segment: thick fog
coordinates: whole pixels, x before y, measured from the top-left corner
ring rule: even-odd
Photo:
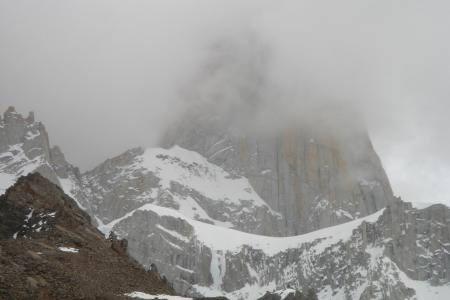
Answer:
[[[209,101],[218,101],[217,110],[232,110],[243,105],[247,109],[235,114],[243,121],[256,105],[261,109],[259,126],[266,130],[306,118],[319,121],[325,118],[350,118],[364,119],[397,194],[410,201],[450,203],[450,118],[450,2],[442,0],[352,0],[232,1],[228,0],[78,1],[41,0],[37,1],[0,0],[0,111],[13,104],[19,112],[35,111],[38,119],[46,124],[52,143],[60,145],[70,162],[85,170],[136,145],[155,146],[165,128],[179,117],[190,106]]]

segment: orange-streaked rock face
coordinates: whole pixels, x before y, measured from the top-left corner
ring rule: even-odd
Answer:
[[[173,128],[163,139],[163,146],[168,147],[176,144],[184,148],[198,152],[214,163],[224,168],[231,173],[247,177],[258,194],[275,210],[283,215],[282,235],[291,235],[303,233],[346,222],[356,218],[365,216],[382,208],[392,200],[393,196],[389,181],[364,129],[348,126],[350,122],[338,123],[334,127],[329,124],[325,126],[303,125],[291,126],[284,130],[267,133],[254,131],[237,130],[233,124],[227,124],[224,118],[202,116],[195,118],[190,116],[182,121],[182,126]]]

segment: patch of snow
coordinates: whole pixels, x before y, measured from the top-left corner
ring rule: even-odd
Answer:
[[[342,209],[339,209],[335,211],[336,216],[340,218],[341,217],[343,216],[351,220],[354,219],[352,215],[349,212]]]
[[[187,217],[196,220],[207,221],[219,226],[229,228],[233,227],[233,224],[230,222],[225,222],[216,220],[210,217],[207,213],[192,197],[188,196],[184,197],[180,195],[171,193],[168,191],[170,194],[179,205],[178,211]]]
[[[273,294],[279,295],[281,298],[281,300],[283,300],[291,294],[295,294],[297,290],[293,289],[288,288],[288,289],[281,290],[273,292]]]
[[[175,146],[170,149],[154,148],[147,149],[141,157],[143,167],[157,175],[161,179],[160,184],[162,188],[170,189],[170,183],[174,181],[190,188],[194,189],[203,195],[213,200],[233,203],[239,205],[241,201],[246,200],[253,202],[254,205],[269,207],[263,199],[256,193],[247,179],[243,177],[233,177],[227,172],[220,167],[211,163],[204,157],[196,152],[186,150],[178,146]]]
[[[266,175],[272,172],[270,169],[268,169],[261,171],[262,176],[263,175]]]
[[[218,146],[219,145],[226,141],[226,138],[222,139],[215,143],[212,147]]]
[[[315,208],[316,212],[318,210],[323,210],[327,208],[330,204],[328,200],[326,199],[322,199],[316,204]],[[318,198],[320,197],[316,197],[316,201]]]
[[[225,151],[232,150],[233,148],[233,146],[229,146],[216,152],[209,157],[211,159],[212,159],[221,154],[222,153],[227,152]]]
[[[34,211],[34,209],[31,209],[29,213],[27,214],[29,215],[26,215],[25,223],[28,223],[30,219],[31,219]]]
[[[76,192],[77,186],[70,178],[62,178],[58,177],[58,181],[59,181],[61,187],[66,194],[73,199],[82,210],[86,210],[86,208],[78,201],[76,196],[74,193],[75,190]]]
[[[38,131],[35,133],[34,133],[30,131],[28,131],[25,137],[25,139],[30,140],[34,139],[35,138],[40,135],[40,132]]]
[[[63,252],[70,253],[79,253],[79,249],[70,247],[58,247],[58,251],[59,250]]]
[[[175,265],[175,267],[183,271],[193,274],[195,273],[194,271],[190,269],[184,268],[178,265]]]
[[[187,243],[189,242],[189,239],[186,237],[182,235],[175,231],[171,230],[168,229],[159,224],[157,224],[156,227],[172,236],[173,237],[178,240],[180,240]]]
[[[43,216],[54,217],[56,216],[56,212],[51,212],[53,213],[49,213]]]
[[[181,251],[183,251],[183,248],[182,248],[176,244],[170,241],[166,238],[164,236],[160,235],[161,238],[168,244],[172,247],[177,249]]]
[[[128,293],[123,295],[132,298],[142,299],[149,300],[159,299],[170,300],[193,300],[192,298],[188,298],[179,296],[161,295],[152,295],[140,292],[131,292],[133,293]]]
[[[365,179],[360,179],[359,182],[361,186],[366,186],[370,188],[370,189],[374,189],[375,187],[380,186],[380,183],[377,181],[373,181],[375,180],[370,181]]]
[[[0,195],[3,195],[9,187],[13,185],[16,181],[16,176],[9,174],[0,172]]]

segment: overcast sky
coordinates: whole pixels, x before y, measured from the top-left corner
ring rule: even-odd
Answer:
[[[410,201],[450,203],[450,2],[445,0],[314,0],[271,1],[261,0],[174,0],[124,1],[102,0],[76,1],[42,0],[36,1],[0,0],[0,110],[12,104],[21,112],[35,111],[38,119],[46,124],[52,143],[61,146],[69,161],[83,169],[87,169],[134,146],[154,146],[161,132],[183,109],[183,91],[197,78],[213,55],[212,50],[217,45],[229,45],[239,64],[238,72],[245,72],[247,65],[266,72],[265,79],[275,91],[271,106],[293,115],[311,101],[329,105],[357,107],[365,118],[376,148],[390,177],[395,193]],[[233,81],[228,73],[223,79],[229,86]]]

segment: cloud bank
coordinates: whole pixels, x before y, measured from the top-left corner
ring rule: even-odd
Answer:
[[[420,1],[416,0],[374,0],[261,1],[177,0],[129,1],[8,1],[0,1],[0,109],[13,104],[21,111],[34,110],[39,118],[47,124],[53,142],[62,146],[70,161],[86,169],[105,159],[136,145],[154,146],[163,130],[195,101],[219,100],[218,110],[233,110],[243,104],[250,113],[256,104],[264,107],[261,117],[274,127],[330,111],[329,116],[347,118],[341,111],[352,111],[353,115],[363,117],[372,136],[397,193],[409,200],[450,202],[450,140],[448,135],[450,104],[450,33],[450,2],[441,0]]]

